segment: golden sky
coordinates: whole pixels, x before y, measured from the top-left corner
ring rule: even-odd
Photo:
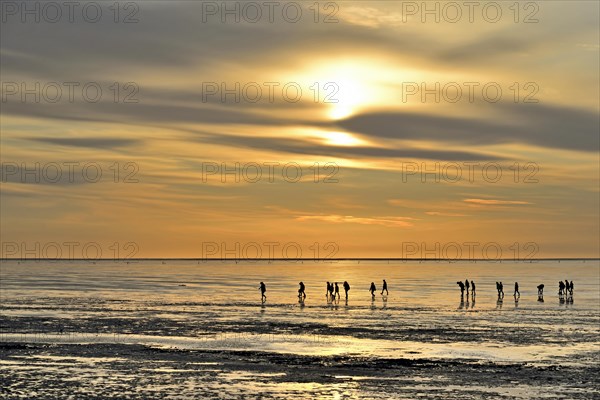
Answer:
[[[23,246],[44,248],[49,243],[99,243],[104,256],[112,256],[114,242],[125,256],[127,243],[136,243],[135,257],[252,256],[256,242],[265,256],[271,245],[277,258],[291,242],[307,256],[354,257],[453,256],[451,244],[475,243],[475,257],[493,243],[501,246],[504,257],[533,255],[537,257],[599,257],[599,4],[592,1],[480,2],[471,10],[444,2],[428,2],[429,13],[417,2],[389,1],[279,2],[270,15],[263,2],[227,2],[228,14],[222,2],[138,1],[116,13],[109,2],[95,2],[103,15],[94,23],[77,8],[71,22],[65,9],[56,23],[54,11],[39,5],[39,22],[19,9],[3,8],[1,31],[1,212],[2,256],[22,256]]]

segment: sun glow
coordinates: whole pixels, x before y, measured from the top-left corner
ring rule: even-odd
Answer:
[[[333,119],[342,119],[351,115],[362,105],[369,103],[368,94],[369,96],[369,89],[365,83],[353,77],[348,73],[344,71],[334,82],[333,80],[335,86],[331,86],[336,89],[336,93],[332,97],[332,102],[328,104],[330,105],[329,116]]]
[[[325,143],[329,145],[340,146],[355,146],[359,145],[364,144],[364,141],[348,133],[344,132],[328,132],[321,135],[325,138]]]
[[[368,62],[362,59],[353,59],[351,60],[330,60],[314,63],[304,69],[300,76],[295,76],[295,79],[299,79],[312,91],[315,100],[327,107],[327,117],[335,120],[345,118],[354,114],[360,110],[366,108],[382,101],[379,80],[382,74],[379,64]]]

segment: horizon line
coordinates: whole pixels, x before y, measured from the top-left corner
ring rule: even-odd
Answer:
[[[558,261],[600,261],[600,257],[548,257],[526,258],[425,258],[409,258],[387,257],[354,257],[332,258],[206,258],[184,257],[146,257],[124,258],[6,258],[0,257],[0,261],[162,261],[166,260],[197,261],[458,261]]]

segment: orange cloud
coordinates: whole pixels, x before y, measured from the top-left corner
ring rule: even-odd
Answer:
[[[415,219],[408,217],[377,217],[373,218],[367,217],[360,217],[337,215],[310,215],[306,216],[300,216],[296,218],[299,221],[316,220],[335,223],[354,223],[366,225],[381,225],[391,227],[412,227],[414,224],[408,221]]]
[[[483,205],[526,205],[533,204],[533,203],[522,201],[497,200],[495,199],[464,199],[464,202],[472,204]]]
[[[454,213],[444,212],[428,211],[430,212],[425,212],[425,214],[433,216],[442,216],[459,217],[463,217],[467,216],[466,214]]]

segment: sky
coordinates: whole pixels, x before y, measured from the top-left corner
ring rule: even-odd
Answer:
[[[70,10],[63,2],[46,3],[2,1],[0,41],[1,107],[0,113],[2,177],[0,195],[2,257],[224,257],[320,257],[528,258],[537,257],[600,257],[599,172],[599,3],[594,1],[499,2],[427,2],[385,1],[210,2],[188,1],[82,2]]]

